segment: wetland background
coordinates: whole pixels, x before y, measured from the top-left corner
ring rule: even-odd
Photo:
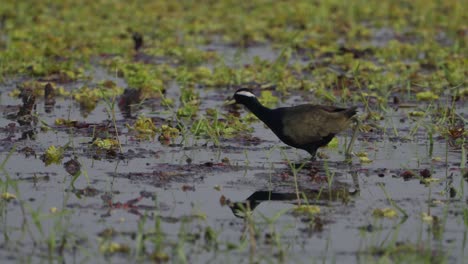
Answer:
[[[467,250],[468,218],[466,121],[467,117],[467,1],[368,1],[144,1],[6,1],[0,5],[0,228],[0,262],[5,263],[134,263],[138,262],[203,263],[468,263]],[[308,154],[285,146],[253,116],[240,107],[222,105],[240,87],[251,87],[265,105],[276,107],[307,103],[358,106],[361,125],[352,160],[345,160],[343,152],[351,132],[342,134],[326,148],[321,149],[317,162],[308,162]]]

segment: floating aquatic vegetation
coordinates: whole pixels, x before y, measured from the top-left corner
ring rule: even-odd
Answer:
[[[359,161],[362,163],[370,163],[373,161],[366,156],[364,157],[359,157]]]
[[[198,136],[223,137],[231,137],[237,134],[252,131],[252,128],[238,118],[233,115],[229,114],[218,117],[218,111],[210,114],[211,110],[207,109],[206,111],[208,118],[204,118],[194,121],[191,127],[191,131],[194,135]]]
[[[374,209],[372,214],[374,217],[383,218],[394,218],[398,217],[398,215],[395,209],[391,208],[376,208],[378,209]]]
[[[466,79],[466,17],[463,1],[271,1],[267,3],[230,1],[142,1],[136,4],[118,1],[3,1],[0,7],[0,80],[4,82],[1,108],[8,118],[0,128],[3,153],[2,190],[27,191],[20,201],[3,202],[4,233],[8,236],[8,246],[0,249],[0,254],[18,262],[76,259],[82,262],[201,262],[207,259],[216,263],[228,259],[235,263],[247,259],[251,262],[292,262],[311,258],[311,253],[303,251],[317,241],[331,249],[318,257],[324,262],[354,262],[356,253],[361,262],[462,263],[467,249],[462,236],[468,221],[461,185],[468,178],[466,167],[466,129],[452,124],[451,115],[430,107],[447,104],[465,121]],[[219,103],[236,88],[246,85],[265,93],[258,97],[267,105],[303,103],[307,101],[319,104],[358,105],[364,113],[359,147],[368,154],[346,168],[338,149],[329,149],[326,173],[321,172],[323,161],[309,163],[298,173],[299,191],[312,190],[313,195],[302,198],[314,204],[327,205],[327,211],[322,220],[312,208],[304,208],[294,225],[279,207],[290,208],[292,202],[286,193],[276,194],[269,190],[290,191],[292,178],[278,152],[277,143],[258,135],[266,132],[250,115],[235,107],[217,107]],[[346,255],[335,252],[337,237],[355,235],[358,221],[369,207],[367,202],[385,204],[381,197],[375,200],[369,192],[377,183],[386,184],[394,198],[393,209],[399,204],[408,212],[408,222],[378,221],[360,233],[361,246],[346,245]],[[224,195],[237,196],[268,187],[268,200],[282,199],[253,208],[264,200],[249,199],[251,207],[243,222],[235,220],[227,208],[211,212],[212,201],[205,202],[207,197],[228,204]],[[38,167],[33,150],[68,140],[73,147],[65,150],[73,155],[61,160],[63,166]],[[122,161],[88,161],[99,157],[98,153],[115,153],[118,146],[113,137],[127,141]],[[86,178],[76,182],[88,186],[77,189],[68,187],[69,178],[56,177],[80,172],[80,165],[72,160],[86,163]],[[139,205],[112,201],[141,191],[153,199]],[[329,236],[314,236],[326,223],[331,228],[349,226]],[[151,124],[144,120],[139,132],[134,127],[137,115],[151,112]],[[424,236],[406,236],[421,221],[426,228]],[[418,179],[443,179],[427,188],[416,183]],[[97,220],[108,232],[96,235],[96,228],[80,228],[94,225]],[[47,192],[52,190],[64,200],[60,208]],[[200,218],[187,212],[191,209],[208,213]],[[79,116],[74,102],[79,103],[87,120]],[[402,186],[405,191],[403,197],[390,188]],[[292,161],[297,161],[295,151],[285,149]],[[141,136],[153,140],[144,144],[134,141]],[[450,231],[438,236],[437,224]],[[260,151],[269,153],[267,160],[258,158]],[[7,154],[12,144],[22,150]],[[421,206],[430,208],[427,215],[421,215]],[[28,222],[9,220],[17,215]],[[375,162],[364,164],[371,153]],[[12,249],[32,254],[11,254]],[[43,130],[41,125],[50,124],[54,119],[56,123]],[[96,141],[90,153],[89,138]],[[267,177],[275,174],[290,176],[285,178]],[[390,239],[380,239],[382,229]],[[42,109],[48,100],[51,112]],[[183,144],[166,145],[179,139]],[[337,184],[344,186],[335,196]],[[425,90],[434,93],[425,98]],[[407,140],[407,131],[414,136]],[[138,172],[127,174],[134,167]],[[443,222],[436,215],[444,215]]]
[[[430,101],[439,99],[439,96],[430,91],[426,91],[424,92],[420,92],[416,94],[416,96],[417,100],[424,101]]]
[[[356,153],[357,158],[358,157],[360,162],[363,163],[371,163],[372,161],[372,160],[368,158],[368,153],[364,152],[360,152]]]
[[[425,178],[421,179],[421,183],[425,184],[429,184],[434,183],[441,181],[441,179],[440,178],[430,177],[429,178]]]
[[[93,110],[96,106],[99,101],[103,99],[110,99],[115,98],[120,95],[124,92],[123,88],[119,87],[112,82],[103,82],[100,87],[92,88],[85,86],[73,91],[72,94],[73,99],[80,103],[80,106],[88,112]]]
[[[428,214],[423,212],[422,214],[421,212],[421,217],[422,221],[430,223],[434,220],[434,217]]]
[[[278,97],[274,96],[272,92],[268,90],[263,90],[260,95],[259,100],[262,104],[268,107],[272,107],[276,106],[279,101]]]
[[[107,66],[116,72],[125,79],[127,83],[130,88],[135,89],[141,90],[141,98],[159,98],[164,90],[164,85],[165,79],[163,78],[166,73],[169,77],[173,74],[167,74],[171,69],[163,65],[157,67],[138,62],[128,62],[120,58],[115,58],[112,60],[107,62]]]
[[[127,124],[127,127],[134,130],[138,133],[142,135],[153,135],[157,133],[157,129],[156,126],[151,118],[143,116],[139,116],[133,126],[128,126]]]
[[[197,114],[199,107],[200,101],[199,94],[192,88],[182,88],[180,98],[181,106],[177,111],[177,116],[180,117],[187,117],[191,118],[195,116]]]
[[[47,89],[51,90],[52,88],[54,96],[68,96],[71,94],[70,92],[65,90],[65,88],[61,86],[57,87],[56,86],[53,82],[41,81],[29,80],[31,81],[26,81],[19,84],[18,84],[16,88],[10,92],[9,91],[9,96],[14,97],[19,97],[23,90],[30,90],[32,94],[33,95],[37,97],[44,97],[47,101],[48,97],[46,93],[46,92],[48,84],[50,88]]]
[[[156,262],[156,263],[160,263],[169,261],[170,258],[168,254],[164,252],[160,251],[155,251],[150,255],[150,259]]]
[[[161,133],[158,139],[162,142],[168,143],[169,142],[176,138],[180,135],[180,130],[177,128],[171,127],[167,125],[162,125],[161,128],[157,129],[159,130],[157,131]]]
[[[64,150],[62,147],[58,147],[58,148],[53,145],[50,145],[42,156],[42,159],[46,165],[47,166],[54,163],[58,165],[61,161],[63,157]]]
[[[316,214],[320,213],[321,210],[319,206],[313,205],[298,205],[293,208],[292,211],[297,214]]]
[[[77,121],[75,120],[70,120],[62,118],[58,118],[56,119],[55,120],[55,125],[59,126],[63,126],[72,127],[76,125]]]
[[[180,135],[180,131],[179,129],[165,124],[158,128],[153,122],[151,118],[143,116],[139,116],[133,126],[126,125],[128,128],[137,132],[137,137],[143,139],[150,139],[154,137],[158,132],[160,135],[158,138],[161,142],[168,143]]]
[[[409,116],[414,117],[422,117],[426,115],[426,112],[420,111],[411,111],[410,113],[409,111]]]
[[[180,117],[186,117],[190,118],[194,117],[197,113],[199,109],[198,105],[188,104],[186,104],[184,105],[178,109],[177,110],[177,116]]]
[[[3,192],[0,197],[2,197],[0,198],[6,201],[11,201],[16,199],[16,195],[12,194],[8,192]]]
[[[99,247],[99,251],[104,254],[124,253],[128,253],[131,251],[130,250],[129,246],[122,243],[103,241]]]
[[[92,144],[97,147],[101,149],[107,150],[118,149],[120,145],[119,141],[116,139],[110,138],[100,139],[102,138],[98,138],[94,140]]]

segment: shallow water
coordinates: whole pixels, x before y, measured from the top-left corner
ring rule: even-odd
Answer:
[[[235,263],[257,260],[309,263],[312,255],[317,262],[336,263],[363,263],[377,256],[372,250],[394,241],[427,249],[433,256],[448,255],[449,262],[460,263],[465,260],[467,229],[462,217],[468,196],[461,170],[462,151],[447,144],[445,138],[435,137],[432,154],[427,132],[421,127],[411,139],[406,139],[416,120],[399,121],[412,109],[389,110],[379,125],[383,131],[360,133],[353,152],[367,152],[372,163],[361,163],[355,156],[350,164],[344,161],[343,150],[351,132],[339,136],[339,147],[321,149],[328,157],[308,164],[297,175],[298,189],[307,197],[301,202],[318,205],[321,211],[316,215],[295,215],[290,211],[298,203],[292,170],[285,157],[297,164],[308,160],[308,154],[285,146],[276,139],[273,133],[257,122],[252,136],[260,138],[257,145],[241,140],[223,139],[217,147],[208,139],[197,139],[191,136],[185,142],[178,138],[176,146],[163,145],[157,140],[137,141],[124,125],[133,122],[118,112],[116,119],[124,154],[122,158],[103,155],[94,156],[90,147],[93,137],[93,128],[72,129],[53,126],[56,118],[72,119],[93,124],[103,124],[109,121],[106,105],[102,102],[84,118],[76,102],[58,97],[53,112],[45,113],[43,101],[37,100],[36,109],[39,122],[28,126],[17,126],[11,131],[2,129],[1,160],[9,156],[1,176],[7,191],[16,195],[18,199],[2,203],[1,221],[0,258],[5,262],[41,262],[50,258],[45,241],[60,243],[65,237],[73,246],[58,252],[67,262],[84,261],[125,263],[135,255],[115,254],[110,256],[100,254],[101,237],[97,234],[112,227],[117,233],[111,240],[136,248],[138,230],[150,236],[162,236],[164,241],[157,245],[172,258],[176,258],[178,250],[185,252],[187,261],[201,263],[225,261]],[[72,146],[65,152],[63,163],[77,156],[83,173],[71,187],[71,177],[61,164],[45,166],[40,157],[49,145],[63,146],[68,143]],[[247,222],[222,201],[237,202],[249,201],[253,211],[251,218],[258,233],[255,239],[255,253],[251,253],[252,240],[243,240],[248,234],[245,228]],[[222,101],[233,91],[206,89],[200,91],[202,102],[200,109],[215,108],[222,110]],[[15,85],[15,80],[3,87],[0,100],[3,113],[15,112],[21,101],[8,95]],[[407,218],[400,211],[395,219],[372,218],[373,209],[391,207],[390,198],[407,213]],[[413,170],[417,173],[427,168],[439,182],[423,185],[416,176],[408,181],[399,176],[406,170]],[[125,81],[106,73],[105,69],[97,67],[91,72],[94,82],[110,79],[125,87]],[[170,117],[147,105],[140,112],[156,117]],[[205,241],[208,226],[217,234],[216,247]],[[282,105],[301,103],[308,95],[298,95],[285,100]],[[438,217],[437,231],[434,223],[422,221],[421,212]],[[459,114],[467,118],[467,107],[462,104],[456,106]],[[178,86],[168,88],[167,96],[178,97]],[[16,122],[0,117],[0,128]],[[21,151],[28,146],[37,154],[28,157]],[[146,251],[151,252],[157,243],[146,240]],[[50,125],[55,129],[44,131],[40,129],[40,122]],[[20,139],[27,131],[33,138]],[[61,214],[49,213],[54,206]],[[272,59],[270,51],[264,51],[265,57]],[[123,204],[139,197],[139,202]]]

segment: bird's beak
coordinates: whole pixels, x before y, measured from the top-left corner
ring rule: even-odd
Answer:
[[[236,102],[234,98],[228,98],[228,99],[224,101],[223,106],[226,106],[235,104]]]

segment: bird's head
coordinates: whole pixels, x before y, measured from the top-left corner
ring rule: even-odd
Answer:
[[[254,102],[258,101],[258,100],[254,93],[249,89],[245,88],[241,88],[236,91],[233,96],[233,101],[237,104],[249,105],[250,104]]]

